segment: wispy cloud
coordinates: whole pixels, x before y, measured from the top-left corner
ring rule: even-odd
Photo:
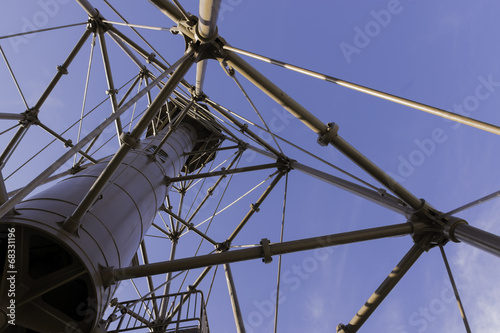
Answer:
[[[490,254],[467,245],[463,243],[452,260],[453,265],[452,268],[456,274],[457,284],[461,284],[460,292],[466,313],[473,331],[484,332],[498,332],[500,325],[500,285],[499,281],[500,273],[500,259]],[[487,210],[477,214],[476,222],[474,226],[496,234],[500,234],[500,223],[498,223],[498,212],[500,208],[500,202],[496,202]]]

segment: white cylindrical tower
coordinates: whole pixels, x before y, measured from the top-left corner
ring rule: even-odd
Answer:
[[[150,155],[156,149],[168,128],[163,129],[158,135],[144,139],[136,149],[131,150],[81,221],[81,225],[75,234],[62,229],[62,222],[73,212],[106,165],[110,157],[64,180],[18,204],[15,209],[16,214],[2,218],[0,226],[1,245],[0,251],[7,251],[7,233],[10,227],[15,229],[17,255],[16,292],[16,332],[44,332],[90,332],[95,328],[112,296],[116,286],[104,287],[100,274],[102,267],[126,267],[130,265],[133,257],[159,209],[163,203],[169,187],[165,178],[178,175],[186,162],[186,152],[192,152],[201,130],[184,121],[171,135],[153,160]],[[0,307],[0,328],[9,320],[8,300],[5,293],[7,286],[3,285]],[[8,272],[7,262],[2,262],[4,275]]]

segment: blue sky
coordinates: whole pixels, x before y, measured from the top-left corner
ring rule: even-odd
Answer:
[[[500,49],[496,40],[500,27],[497,17],[500,7],[495,1],[399,1],[389,0],[364,2],[300,1],[223,0],[218,31],[231,45],[340,78],[495,124],[500,124],[500,68],[498,63]],[[440,211],[448,211],[499,189],[498,151],[500,139],[495,135],[452,123],[430,115],[250,59],[251,63],[323,121],[339,123],[341,136],[401,182],[416,195],[425,199]],[[329,332],[340,322],[347,323],[412,245],[409,236],[335,248],[330,251],[312,251],[284,256],[282,267],[282,299],[279,316],[279,332]],[[464,332],[456,303],[451,298],[445,269],[437,249],[433,249],[419,260],[361,331],[425,332]],[[287,240],[405,222],[403,217],[292,170],[290,174],[285,234]],[[449,244],[446,248],[473,332],[497,332],[500,327],[499,259],[464,244]],[[0,42],[30,106],[34,103],[83,31],[82,26],[36,35],[32,38],[4,40]],[[233,264],[233,271],[248,332],[271,332],[273,316],[268,308],[276,287],[277,257],[270,265],[258,261]],[[68,0],[11,2],[1,14],[2,24],[0,35],[87,21],[86,15],[78,5]],[[239,77],[264,117],[280,135],[371,183],[377,184],[332,147],[319,147],[314,134],[270,99]],[[39,118],[60,131],[79,118],[90,47],[89,42],[42,111]],[[274,242],[279,240],[284,184],[283,180],[234,243],[256,245],[264,236]],[[209,64],[205,89],[208,96],[252,121],[258,122],[258,118],[230,78],[214,62]],[[223,274],[220,268],[215,280],[208,313],[212,332],[234,332],[234,327]],[[170,28],[171,22],[146,1],[113,1],[129,22]],[[223,241],[262,191],[261,187],[248,198],[215,219],[208,235]],[[494,201],[458,214],[472,225],[500,234],[500,225],[497,221],[498,201]],[[8,190],[17,189],[65,150],[58,142],[38,160],[7,180]],[[19,113],[26,110],[4,65],[0,67],[2,87],[0,94],[1,112]],[[146,35],[172,63],[183,53],[183,39],[167,32],[145,31]],[[51,138],[35,127],[2,173],[5,177],[18,165]],[[105,85],[99,51],[96,47],[87,111],[104,98]],[[227,204],[268,176],[269,171],[234,178],[231,197],[224,200]],[[124,82],[134,75],[137,68],[108,41],[116,56],[113,60],[115,81]],[[294,149],[281,144],[288,156],[301,162],[338,175],[335,171]],[[88,132],[110,112],[108,101],[82,127]],[[192,255],[199,239],[188,234],[179,255]],[[165,261],[165,243],[151,239],[151,254]],[[91,2],[106,18],[118,20],[100,0]],[[269,163],[266,158],[246,154],[241,164]],[[100,152],[101,156],[113,153],[117,146],[115,140]],[[192,13],[198,13],[195,1],[180,1]],[[15,124],[11,121],[2,120],[0,132]],[[0,142],[5,145],[11,134],[3,134]],[[124,283],[122,295],[133,297]],[[210,216],[212,210],[206,209],[199,217]],[[76,142],[76,129],[67,134]],[[194,82],[194,70],[186,78]],[[211,276],[202,287],[208,289]]]

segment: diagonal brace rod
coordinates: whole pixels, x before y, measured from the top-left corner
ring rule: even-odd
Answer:
[[[313,131],[320,135],[321,143],[325,145],[329,143],[333,145],[378,181],[392,191],[414,209],[421,209],[422,203],[419,199],[400,184],[371,161],[340,137],[336,132],[335,126],[330,127],[325,124],[282,90],[262,74],[237,55],[233,53],[228,53],[224,59],[217,59],[225,62],[241,74],[265,93],[276,101]]]
[[[251,205],[251,209],[249,211],[225,242],[229,246],[233,241],[238,234],[254,214],[254,213],[259,211],[260,206],[285,174],[284,172],[279,172],[279,174],[274,178],[272,182],[259,198],[256,203]]]
[[[388,295],[401,279],[418,259],[424,251],[423,246],[430,239],[427,237],[423,237],[418,243],[413,245],[412,247],[382,283],[358,312],[351,320],[348,325],[340,324],[336,331],[339,333],[356,333],[364,323],[382,302]]]
[[[283,157],[283,154],[277,150],[272,146],[260,137],[253,132],[252,130],[248,129],[248,125],[240,122],[237,118],[233,116],[217,103],[207,98],[206,97],[205,102],[220,113],[226,118],[240,128],[241,132],[246,133],[267,149],[274,154],[279,157]]]
[[[218,176],[224,176],[230,174],[240,173],[260,170],[276,168],[282,165],[278,163],[270,163],[268,164],[258,165],[256,166],[244,167],[232,169],[226,169],[219,171],[215,171],[211,172],[192,175],[181,176],[177,177],[167,178],[167,182],[171,183],[188,180]]]
[[[200,231],[195,227],[194,227],[192,223],[189,223],[173,212],[169,209],[165,208],[164,211],[170,215],[182,224],[188,228],[188,229],[193,231],[200,236],[215,246],[217,245],[217,242],[202,232]]]
[[[500,127],[471,118],[464,116],[438,108],[417,102],[360,85],[317,72],[260,55],[233,47],[228,45],[224,45],[223,49],[241,54],[275,65],[300,73],[342,86],[346,88],[354,90],[406,106],[435,115],[454,121],[495,134],[500,135]]]

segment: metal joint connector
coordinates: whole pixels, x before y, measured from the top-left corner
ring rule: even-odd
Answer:
[[[289,172],[292,168],[291,166],[292,160],[288,159],[287,157],[281,156],[277,159],[278,169],[282,174],[285,174]]]
[[[240,127],[240,131],[241,133],[245,133],[248,128],[248,124],[244,123],[246,124],[244,124]]]
[[[106,90],[106,95],[112,96],[113,95],[117,95],[119,91],[116,89],[109,89],[111,90]]]
[[[196,94],[195,88],[194,87],[191,91],[192,99],[196,102],[201,102],[206,100],[207,99],[207,95],[204,93]]]
[[[253,211],[257,213],[260,211],[259,205],[257,204],[253,204],[253,202],[250,206]]]
[[[198,30],[198,26],[197,24],[196,29],[194,29],[194,34],[195,40],[199,41],[203,44],[207,44],[211,43],[217,39],[218,37],[218,28],[219,27],[215,26],[215,30],[212,34],[212,35],[207,38],[203,37],[199,32]]]
[[[63,75],[67,75],[69,73],[66,67],[64,67],[59,65],[55,68],[57,68],[57,71]]]
[[[326,146],[338,135],[338,131],[339,127],[336,123],[328,123],[327,126],[328,126],[326,132],[320,135],[317,141],[321,146]]]
[[[468,224],[468,222],[463,219],[457,217],[451,216],[447,218],[448,220],[448,224],[447,222],[445,226],[443,231],[445,236],[449,238],[452,241],[456,243],[457,243],[461,242],[455,236],[455,229],[458,225],[463,224],[469,225]]]
[[[20,120],[19,123],[21,126],[25,127],[31,124],[37,124],[39,121],[37,116],[40,110],[32,108],[23,113],[24,115],[24,119]]]
[[[77,174],[79,172],[83,169],[81,166],[82,165],[74,165],[73,167],[69,169],[71,175]]]
[[[69,148],[73,146],[72,141],[73,140],[69,139],[64,142],[64,146],[65,148]]]
[[[269,244],[270,244],[270,241],[267,239],[265,238],[261,240],[260,243],[262,247],[263,254],[263,258],[262,261],[267,264],[273,261],[272,256]]]
[[[152,63],[155,58],[156,58],[156,54],[154,53],[150,53],[152,54],[149,54],[146,60],[148,64]]]
[[[122,132],[122,134],[120,136],[120,141],[124,144],[128,146],[132,149],[136,149],[139,145],[141,140],[131,137],[130,132]]]
[[[249,144],[242,141],[241,141],[239,142],[238,143],[238,150],[242,152],[248,149]]]
[[[221,243],[218,243],[216,246],[216,250],[219,252],[227,252],[229,250],[230,246],[230,242],[227,240]]]
[[[338,333],[351,333],[351,331],[349,329],[349,325],[345,325],[341,323],[337,326],[336,331]]]
[[[231,66],[230,67],[224,59],[220,64],[223,69],[229,77],[233,77],[235,73],[235,70]]]

